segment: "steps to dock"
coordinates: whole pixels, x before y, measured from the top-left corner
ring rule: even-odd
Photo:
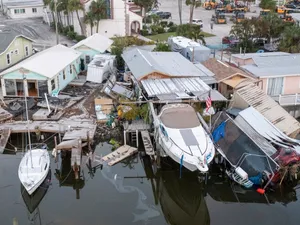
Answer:
[[[145,130],[143,130],[142,132],[141,130],[141,135],[144,145],[145,151],[147,155],[151,156],[155,155],[154,150],[150,137],[149,132]]]

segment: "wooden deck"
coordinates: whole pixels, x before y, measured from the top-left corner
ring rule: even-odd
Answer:
[[[102,160],[108,163],[109,166],[112,166],[120,162],[126,158],[133,155],[134,154],[138,151],[137,148],[132,147],[127,145],[123,145],[113,152],[103,157]]]
[[[39,132],[60,133],[65,133],[63,140],[80,139],[83,141],[87,141],[87,133],[89,133],[90,140],[92,140],[96,131],[96,124],[93,119],[69,118],[64,118],[64,119],[56,122],[52,121],[30,121],[29,126],[29,131],[34,132],[41,131]],[[17,121],[13,123],[0,124],[0,130],[10,129],[12,133],[23,133],[27,132],[27,121]]]
[[[125,130],[130,132],[130,131],[132,132],[145,130],[149,130],[150,128],[150,124],[147,123],[143,120],[135,120],[130,124],[127,122],[124,123],[124,128]]]
[[[57,121],[63,116],[65,112],[64,111],[60,111],[55,114],[56,115],[51,115],[50,117],[50,113],[51,114],[53,110],[52,109],[49,113],[49,110],[47,109],[42,108],[40,109],[34,114],[33,115],[32,119],[36,121],[38,120],[39,121]]]
[[[145,151],[147,155],[151,156],[155,155],[153,146],[151,140],[150,136],[148,131],[141,131],[141,135],[144,145]]]
[[[12,129],[2,129],[0,135],[0,153],[3,153],[6,145],[10,136],[11,130]]]
[[[65,110],[63,109],[69,108],[73,106],[84,98],[84,96],[72,97],[64,95],[60,95],[59,98],[60,100],[64,101],[68,101],[68,103],[64,104],[52,104],[50,101],[49,104],[50,109],[57,110],[55,109],[61,110]],[[36,105],[42,108],[48,108],[46,101],[42,101],[44,102],[40,102]]]

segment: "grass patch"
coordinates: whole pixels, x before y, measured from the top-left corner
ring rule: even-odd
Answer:
[[[177,32],[169,32],[160,34],[155,35],[151,35],[147,36],[146,37],[154,41],[158,41],[160,42],[169,40],[168,39],[168,37],[173,36],[177,36],[176,33]],[[205,38],[206,37],[212,37],[216,35],[210,33],[202,32]]]

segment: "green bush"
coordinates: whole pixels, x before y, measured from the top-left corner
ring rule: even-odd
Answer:
[[[64,35],[68,35],[69,29],[69,27],[64,27],[62,28],[62,32]]]
[[[148,29],[149,28],[145,25],[143,25],[142,28],[144,30]]]
[[[158,34],[165,33],[165,29],[163,27],[159,26],[157,29],[157,32]]]
[[[168,32],[176,32],[177,30],[177,25],[172,25],[174,26],[170,26]]]
[[[77,34],[76,32],[72,31],[68,31],[67,35],[70,39],[74,40],[76,38]]]
[[[174,23],[171,21],[170,21],[167,26],[170,27],[174,26]]]
[[[76,35],[75,40],[79,42],[80,41],[86,39],[86,36],[82,35]]]
[[[147,36],[149,33],[147,29],[142,29],[141,31],[140,29],[140,34],[143,36]]]
[[[160,24],[162,27],[167,27],[168,23],[167,21],[161,21]]]
[[[143,23],[150,24],[152,23],[152,17],[148,16],[147,16],[143,18]]]

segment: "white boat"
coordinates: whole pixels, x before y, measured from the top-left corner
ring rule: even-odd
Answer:
[[[199,170],[201,172],[207,172],[209,163],[213,160],[215,153],[215,147],[208,133],[204,130],[194,109],[190,105],[184,104],[172,104],[163,106],[160,113],[156,115],[152,102],[150,106],[153,116],[156,133],[156,137],[160,146],[161,146],[165,153],[175,161],[182,165],[191,171]]]
[[[20,162],[18,172],[19,179],[29,195],[32,195],[43,182],[47,176],[50,168],[50,158],[47,149],[39,148],[33,148],[31,141],[29,127],[28,111],[26,93],[25,96],[25,103],[27,123],[28,135],[29,149],[26,148],[26,152]],[[27,88],[24,84],[24,91]]]

